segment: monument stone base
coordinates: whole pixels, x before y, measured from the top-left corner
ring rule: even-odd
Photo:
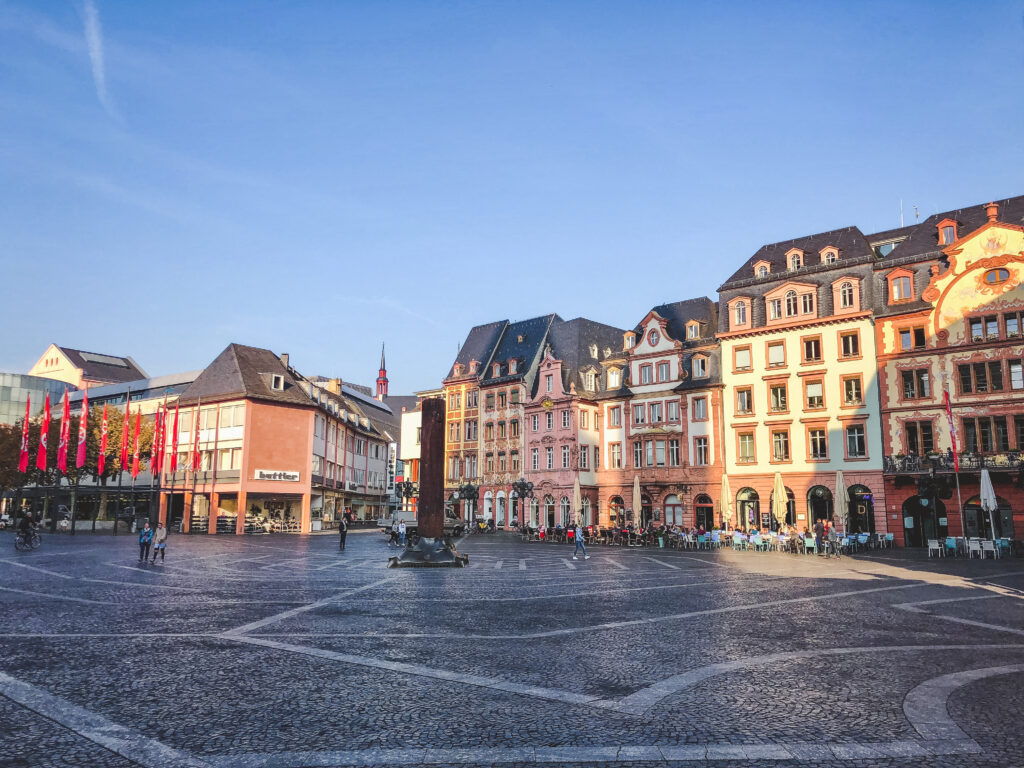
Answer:
[[[388,568],[439,567],[447,567],[460,568],[468,565],[468,555],[460,555],[450,541],[443,539],[421,537],[416,544],[404,550],[400,555],[389,558]]]

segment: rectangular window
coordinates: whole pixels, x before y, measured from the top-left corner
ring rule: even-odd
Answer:
[[[782,299],[773,299],[768,302],[768,313],[770,319],[778,319],[782,317]]]
[[[899,332],[900,347],[901,351],[905,351],[924,348],[925,344],[925,332],[923,327],[903,328]]]
[[[563,445],[561,452],[561,468],[566,469],[570,468],[570,447],[567,445]]]
[[[582,446],[579,450],[579,468],[582,470],[587,470],[589,467],[589,446]]]
[[[546,430],[551,431],[553,428],[553,413],[549,410],[545,415],[545,420]]]
[[[787,430],[777,430],[772,432],[772,455],[774,461],[789,461],[790,457],[789,440],[789,435]]]
[[[561,425],[563,429],[569,427],[570,423],[570,411],[567,409],[563,409],[561,412]]]
[[[507,426],[505,421],[499,421],[498,424],[498,438],[505,438],[507,435]]]
[[[653,466],[654,462],[654,447],[652,441],[645,441],[644,446],[645,462],[646,466]]]
[[[519,437],[519,420],[512,420],[510,423],[510,433],[512,437]]]
[[[622,446],[618,443],[610,444],[610,467],[614,469],[622,469]]]
[[[514,389],[509,392],[510,398],[510,402],[513,404],[519,404],[519,389]]]
[[[930,397],[930,377],[928,369],[901,370],[903,399],[920,399]]]
[[[957,368],[960,385],[961,393],[969,393],[973,392],[973,380],[971,370],[971,366],[968,364],[959,364]]]
[[[1009,361],[1010,385],[1011,389],[1016,390],[1024,389],[1024,368],[1021,361]]]
[[[822,358],[821,345],[821,337],[812,337],[803,339],[803,362],[807,363],[814,362],[820,362]]]
[[[638,468],[642,466],[643,456],[642,442],[637,441],[633,443],[633,448],[634,468]]]
[[[474,408],[478,407],[478,390],[473,390],[467,393],[467,403],[466,401],[467,408]]]
[[[640,384],[652,384],[652,366],[648,364],[640,365]]]
[[[546,469],[553,469],[554,465],[553,452],[553,448],[548,446],[545,450],[546,458]]]
[[[747,347],[739,347],[734,349],[734,369],[738,371],[744,371],[752,369],[751,349],[748,345]]]
[[[972,365],[974,378],[974,391],[978,393],[988,392],[988,372],[986,364],[982,363],[976,363]]]
[[[802,314],[810,314],[814,312],[814,294],[810,293],[806,293],[801,295],[802,309]]]
[[[813,459],[827,459],[828,450],[827,443],[827,435],[826,430],[818,428],[808,430],[810,457]]]
[[[611,427],[621,427],[622,423],[622,418],[621,416],[622,412],[620,406],[615,406],[609,410],[609,421]]]
[[[670,422],[674,422],[679,420],[679,401],[671,400],[667,402],[667,420]]]
[[[696,356],[692,358],[692,374],[694,378],[705,378],[707,375],[707,362],[706,358]]]
[[[864,425],[851,425],[846,428],[847,448],[847,454],[848,458],[862,458],[866,456],[866,452],[865,429]]]
[[[983,323],[981,318],[971,318],[969,321],[970,332],[972,341],[977,342],[983,341],[984,338],[983,333]]]
[[[507,394],[504,392],[500,392],[498,395],[498,408],[505,408],[507,404]]]
[[[767,346],[768,356],[768,367],[779,367],[784,366],[786,361],[785,356],[785,348],[784,343],[772,343]]]
[[[505,472],[507,464],[506,463],[506,455],[503,453],[499,453],[498,460],[498,472]]]
[[[736,411],[740,414],[747,414],[752,413],[752,392],[751,388],[741,388],[736,390]]]
[[[658,382],[667,382],[670,378],[670,374],[669,372],[670,366],[668,362],[659,362],[657,365]]]
[[[533,414],[531,417],[531,427],[533,432],[539,431],[539,415]]]
[[[594,470],[598,470],[600,467],[600,452],[599,447],[595,445],[593,448],[593,466]]]
[[[495,401],[494,393],[487,393],[485,400],[485,406],[487,410],[493,410]]]
[[[905,423],[906,445],[908,454],[918,456],[926,454],[934,450],[933,430],[931,421],[915,421]]]
[[[903,301],[912,298],[912,290],[911,279],[908,277],[896,277],[891,280],[892,290],[892,301]]]
[[[1006,418],[1002,416],[994,417],[995,439],[995,451],[1010,451],[1009,440],[1009,436]]]
[[[840,335],[841,353],[841,358],[856,358],[860,356],[859,341],[859,332],[849,332]]]
[[[549,393],[553,391],[553,375],[549,374],[545,376],[545,391]]]
[[[669,453],[669,465],[674,467],[679,465],[679,439],[670,439],[668,447]]]
[[[773,412],[783,412],[788,409],[787,392],[787,388],[785,384],[779,384],[770,386],[770,410]]]
[[[665,441],[659,440],[655,442],[655,462],[656,466],[665,466],[666,462],[666,446]]]
[[[492,454],[488,454],[485,461],[486,471],[488,474],[492,474],[494,471],[494,459]]]
[[[1007,338],[1016,338],[1020,336],[1020,317],[1017,313],[1004,314],[1004,321]]]
[[[485,426],[485,440],[490,441],[494,440],[494,423],[487,423]]]
[[[651,423],[659,423],[663,421],[662,414],[663,416],[663,402],[650,403],[650,419]]]
[[[824,407],[823,390],[823,382],[819,380],[817,381],[808,381],[806,384],[806,409],[819,409]]]
[[[1024,451],[1024,416],[1014,416],[1014,426],[1016,438],[1016,447],[1018,451]]]
[[[702,421],[707,420],[707,397],[699,397],[693,399],[693,419],[696,421]]]
[[[709,452],[708,437],[697,437],[695,440],[695,462],[696,466],[707,466],[709,462]]]
[[[1001,361],[988,362],[988,378],[990,391],[995,392],[1002,391],[1004,387],[1003,384],[1002,365]]]
[[[586,410],[581,410],[579,415],[580,423],[580,429],[585,430],[589,428],[589,412]]]
[[[539,470],[539,450],[535,448],[531,450],[531,466],[533,470]]]
[[[988,316],[984,318],[986,339],[991,340],[997,340],[999,337],[999,327],[998,316]]]
[[[738,433],[738,463],[753,463],[755,460],[754,445],[754,433]]]
[[[646,423],[646,407],[642,404],[635,404],[633,407],[633,423],[637,425],[641,425]]]
[[[511,468],[513,473],[519,473],[520,469],[520,462],[519,455],[517,451],[513,451],[511,454]]]

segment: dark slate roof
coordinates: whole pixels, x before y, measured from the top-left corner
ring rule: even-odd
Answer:
[[[509,323],[507,319],[473,327],[469,333],[446,377],[452,376],[455,364],[462,364],[464,372],[468,373],[470,361],[477,360],[481,367],[488,363],[502,332]]]
[[[482,384],[494,384],[504,381],[512,381],[523,379],[527,385],[531,386],[538,362],[547,341],[548,332],[554,322],[564,322],[555,314],[548,314],[526,320],[513,322],[507,325],[495,349],[481,374],[480,380]],[[509,375],[508,370],[508,362],[511,358],[517,360],[517,373]],[[492,375],[492,366],[494,362],[501,363],[500,375],[496,377]]]
[[[76,368],[80,368],[83,373],[83,378],[114,383],[134,381],[148,378],[148,374],[142,370],[132,358],[95,353],[58,346],[60,350]]]
[[[819,263],[819,251],[828,246],[835,246],[838,250],[839,260],[871,255],[872,251],[867,240],[857,226],[848,227],[796,238],[785,241],[764,245],[752,256],[723,284],[723,288],[728,287],[733,281],[746,280],[754,277],[754,265],[760,261],[767,261],[770,265],[770,273],[763,281],[778,279],[781,273],[790,276],[799,274],[799,270],[792,272],[787,269],[786,254],[790,249],[798,248],[805,253],[805,266],[813,266]]]
[[[403,412],[403,407],[406,412],[411,412],[416,410],[420,401],[420,397],[413,395],[389,395],[385,397],[385,403],[389,406],[393,413],[400,417]]]
[[[887,264],[892,261],[918,258],[923,259],[939,258],[943,246],[939,246],[937,224],[944,219],[952,219],[958,222],[957,237],[962,237],[979,228],[988,221],[984,203],[959,209],[934,214],[912,228],[909,237],[895,248],[883,262]],[[1020,226],[1024,224],[1024,195],[997,201],[998,205],[998,220]]]
[[[887,230],[865,235],[865,239],[871,244],[882,243],[899,239],[905,239],[915,229],[916,225],[911,225],[898,228]]]
[[[675,341],[686,342],[686,323],[692,320],[698,321],[701,325],[701,338],[714,337],[717,330],[717,303],[706,297],[699,297],[655,306],[651,310],[667,320],[669,334]],[[642,330],[639,324],[634,330],[639,334]]]
[[[300,377],[283,364],[277,355],[269,350],[232,343],[211,363],[181,395],[180,401],[183,405],[201,400],[220,400],[239,397],[312,407],[316,405],[299,384]],[[284,377],[284,389],[280,391],[271,388],[270,374],[278,374]]]
[[[549,340],[553,356],[562,362],[563,386],[568,388],[571,383],[575,385],[578,392],[583,392],[583,380],[581,372],[584,367],[592,366],[596,369],[598,386],[600,390],[603,371],[600,362],[611,357],[617,351],[621,349],[624,330],[583,318],[576,318],[569,321],[560,321],[553,324],[550,331]],[[596,359],[591,353],[591,345],[596,345],[597,353]],[[612,350],[610,355],[605,354],[605,350]]]

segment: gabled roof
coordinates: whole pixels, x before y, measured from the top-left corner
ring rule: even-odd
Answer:
[[[113,383],[134,381],[148,378],[148,374],[139,367],[131,357],[123,357],[90,352],[59,346],[57,347],[75,367],[81,369],[84,379],[109,382]]]
[[[624,330],[583,318],[576,318],[569,321],[560,321],[553,324],[549,336],[552,355],[562,362],[563,384],[567,391],[570,383],[575,384],[577,391],[583,391],[583,381],[581,372],[584,367],[593,366],[601,372],[601,361],[607,359],[604,353],[606,349],[617,350],[621,348]],[[593,344],[597,347],[597,358],[592,357],[590,349]]]
[[[656,306],[651,309],[666,320],[670,336],[677,341],[683,342],[687,341],[686,328],[687,322],[694,321],[701,323],[701,337],[713,336],[717,329],[717,316],[716,309],[717,303],[706,297],[699,297]],[[634,330],[640,335],[643,329],[638,325]]]
[[[917,225],[910,225],[865,235],[865,239],[873,246],[876,244],[888,242],[895,240],[904,239],[915,229]]]
[[[526,320],[513,322],[507,325],[495,349],[481,374],[481,383],[492,384],[502,380],[525,379],[528,384],[533,382],[531,374],[535,368],[547,339],[549,328],[556,322],[564,322],[555,314],[548,314]],[[507,363],[512,358],[520,362],[516,374],[509,374]],[[502,363],[501,374],[497,377],[492,376],[492,366],[494,362]]]
[[[958,223],[957,234],[958,239],[981,227],[988,221],[985,208],[986,204],[980,204],[958,209],[934,214],[912,228],[908,238],[894,248],[884,261],[914,257],[925,259],[939,258],[944,245],[939,245],[937,224],[945,219],[952,219]],[[998,207],[998,221],[1009,223],[1019,226],[1024,225],[1024,195],[997,201]]]
[[[786,254],[794,248],[800,249],[805,255],[805,266],[815,266],[820,251],[829,245],[837,248],[839,260],[863,256],[870,256],[872,252],[867,240],[856,226],[843,228],[764,245],[752,256],[723,284],[723,288],[733,281],[744,280],[754,277],[754,265],[760,261],[767,261],[770,266],[770,275],[763,280],[778,279],[780,273],[789,273]]]
[[[468,373],[470,361],[476,360],[482,367],[488,362],[504,329],[509,323],[507,319],[473,327],[469,333],[446,377],[447,378],[453,375],[455,364],[462,364],[464,374]]]
[[[315,403],[305,392],[295,376],[281,361],[278,356],[269,350],[232,343],[209,365],[181,395],[180,402],[184,405],[201,400],[220,400],[238,397],[313,407]],[[277,374],[284,378],[284,390],[274,390],[271,386],[271,374]]]

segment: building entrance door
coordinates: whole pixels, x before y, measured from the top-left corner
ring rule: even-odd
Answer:
[[[935,500],[933,507],[932,499],[913,496],[903,503],[903,517],[905,545],[909,547],[925,547],[929,539],[944,539],[948,534],[948,528],[945,508],[941,500]]]

